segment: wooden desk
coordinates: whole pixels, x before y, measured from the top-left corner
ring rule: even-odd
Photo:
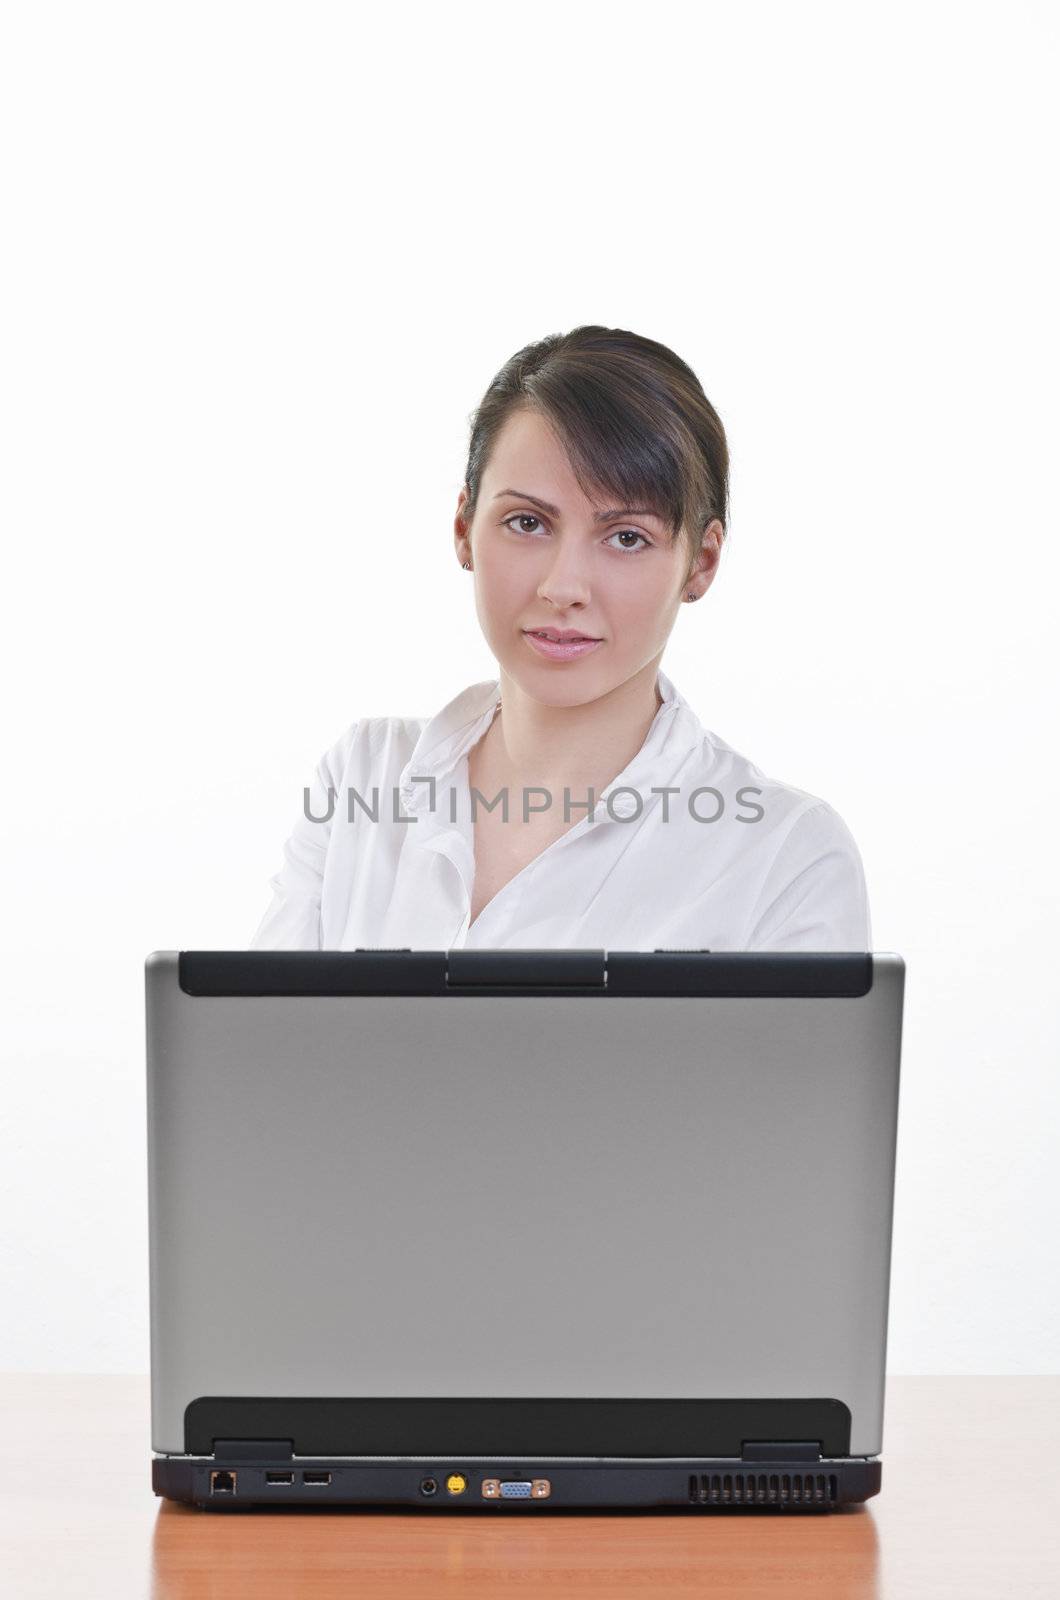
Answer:
[[[0,1592],[17,1600],[122,1600],[131,1596],[165,1600],[285,1600],[363,1597],[367,1600],[498,1600],[506,1591],[521,1597],[710,1597],[715,1600],[803,1597],[807,1600],[1016,1600],[1060,1597],[1060,1377],[891,1378],[887,1387],[882,1494],[862,1506],[819,1516],[754,1512],[548,1513],[528,1516],[392,1511],[254,1511],[244,1515],[218,1515],[160,1501],[150,1491],[147,1381],[145,1377],[2,1375],[0,1393],[5,1430],[0,1479]]]

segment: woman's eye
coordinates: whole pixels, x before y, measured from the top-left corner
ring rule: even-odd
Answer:
[[[510,527],[513,522],[525,523],[523,522],[531,522],[540,525],[540,519],[531,514],[516,514],[506,520],[505,525]],[[518,531],[526,532],[531,531],[521,527]]]
[[[609,538],[622,538],[631,536],[643,540],[643,545],[639,547],[631,544],[624,544],[616,547],[627,550],[634,550],[651,546],[651,541],[638,531],[631,529],[622,529],[613,534]]]

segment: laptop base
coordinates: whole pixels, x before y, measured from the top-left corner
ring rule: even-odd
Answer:
[[[738,1458],[639,1459],[507,1458],[445,1460],[423,1457],[381,1459],[284,1457],[249,1460],[243,1454],[200,1456],[159,1455],[151,1461],[154,1494],[207,1509],[225,1511],[265,1506],[400,1506],[429,1512],[477,1509],[490,1514],[514,1510],[527,1514],[566,1508],[767,1509],[782,1511],[825,1511],[863,1502],[881,1490],[880,1457],[751,1462]]]

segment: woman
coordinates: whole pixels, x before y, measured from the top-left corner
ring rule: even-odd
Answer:
[[[840,817],[818,797],[772,780],[701,723],[659,665],[679,608],[702,599],[717,571],[728,515],[728,449],[722,424],[691,369],[667,347],[624,330],[585,326],[524,347],[496,375],[474,415],[466,473],[455,513],[455,554],[472,579],[479,621],[500,676],[465,689],[431,718],[368,717],[353,724],[321,759],[272,885],[273,899],[252,940],[252,949],[586,947],[620,949],[871,950],[866,886],[857,847]]]

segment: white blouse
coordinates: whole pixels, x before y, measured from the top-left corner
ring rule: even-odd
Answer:
[[[866,886],[858,848],[840,816],[818,797],[771,779],[701,723],[662,671],[657,680],[662,700],[640,751],[599,797],[590,815],[584,792],[570,794],[570,827],[496,893],[469,927],[474,858],[467,752],[486,731],[501,699],[498,679],[466,688],[432,718],[372,717],[353,723],[320,760],[283,853],[283,866],[270,881],[273,897],[251,941],[250,949],[460,948],[543,948],[869,951],[872,947]],[[509,816],[522,817],[525,793],[516,787],[508,794]],[[545,791],[527,790],[526,804],[539,809]],[[563,794],[551,802],[562,816]]]

